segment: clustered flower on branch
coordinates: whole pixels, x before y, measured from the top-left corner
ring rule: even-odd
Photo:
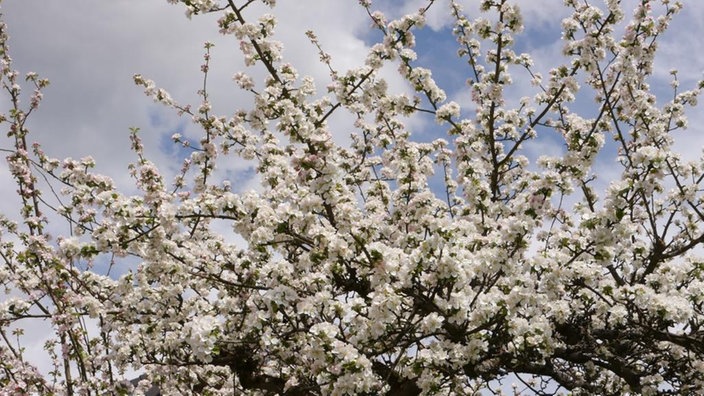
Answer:
[[[218,12],[221,32],[237,42],[248,69],[234,73],[234,84],[253,97],[253,107],[228,116],[213,115],[206,82],[212,44],[206,44],[200,105],[184,106],[141,74],[133,79],[153,99],[192,119],[203,132],[198,142],[175,134],[172,140],[191,152],[172,182],[146,156],[136,128],[130,136],[137,160],[128,167],[139,194],[126,195],[108,177],[94,173],[92,158],[52,160],[39,145],[28,146],[27,118],[38,108],[47,81],[28,73],[25,82],[36,89],[25,108],[19,74],[12,69],[4,24],[0,31],[2,86],[11,108],[2,118],[13,146],[6,156],[22,206],[20,223],[0,216],[0,280],[7,293],[0,304],[0,388],[6,394],[130,394],[157,385],[163,394],[340,395],[478,394],[504,391],[516,381],[515,394],[696,394],[704,391],[704,261],[697,253],[704,239],[704,161],[685,162],[673,149],[673,132],[686,128],[685,108],[696,105],[702,84],[682,93],[673,71],[673,99],[660,105],[649,85],[658,38],[681,7],[679,2],[641,0],[629,21],[617,0],[597,6],[584,1],[566,0],[572,14],[562,22],[565,61],[542,76],[528,55],[513,51],[524,23],[515,0],[481,0],[481,17],[469,20],[458,1],[449,2],[459,57],[466,63],[472,110],[448,99],[429,69],[418,66],[414,32],[422,28],[432,0],[415,13],[391,21],[369,1],[359,1],[382,36],[355,70],[337,70],[313,31],[306,34],[331,72],[326,93],[284,60],[282,44],[275,40],[276,17],[250,15],[254,1],[168,0],[185,5],[187,16]],[[49,323],[54,333],[44,349],[53,369],[44,374],[20,342],[23,329],[34,321]],[[253,163],[261,185],[256,191],[234,192],[216,172],[227,160]],[[617,148],[620,174],[600,190],[594,164],[607,146]],[[529,159],[524,148],[543,137],[561,141],[562,154]],[[434,141],[420,141],[405,123],[411,117],[427,117],[437,123]],[[355,128],[347,145],[339,143],[330,121],[340,112],[353,115]],[[534,95],[517,100],[509,96],[513,73],[529,74]],[[410,94],[392,92],[380,72],[391,64],[408,84]],[[597,99],[588,118],[570,109],[579,94]],[[98,262],[114,266],[138,264],[119,278],[97,270]],[[63,218],[70,227],[70,235],[50,235],[50,219]],[[135,387],[126,379],[131,369],[144,373]],[[264,80],[250,71],[266,71]]]

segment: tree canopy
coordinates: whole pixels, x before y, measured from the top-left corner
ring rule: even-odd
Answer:
[[[130,134],[135,159],[128,166],[135,190],[122,191],[111,178],[94,171],[95,159],[54,159],[49,148],[33,142],[28,121],[38,110],[47,81],[35,73],[21,74],[12,67],[6,25],[0,26],[0,52],[5,112],[1,118],[10,146],[3,148],[21,207],[20,213],[0,216],[0,281],[6,293],[0,301],[0,386],[3,394],[141,394],[156,385],[163,394],[330,395],[471,395],[513,392],[517,394],[695,394],[704,392],[704,229],[704,159],[688,160],[673,148],[677,139],[688,139],[686,109],[695,106],[704,82],[682,89],[673,69],[669,97],[658,97],[651,86],[658,40],[683,6],[679,2],[642,0],[628,10],[618,1],[563,1],[571,14],[562,21],[563,61],[544,73],[536,69],[531,54],[517,51],[524,26],[517,0],[481,0],[481,15],[467,15],[460,0],[447,3],[456,47],[455,56],[465,64],[461,81],[471,98],[468,105],[451,100],[418,58],[426,49],[416,44],[428,12],[444,4],[429,0],[417,12],[389,19],[368,0],[358,1],[369,17],[373,41],[359,67],[340,71],[313,30],[305,34],[329,72],[329,81],[313,81],[288,63],[275,33],[277,18],[262,7],[276,7],[275,0],[167,0],[185,9],[188,18],[217,13],[220,32],[231,39],[248,68],[234,71],[234,84],[253,104],[224,115],[214,112],[207,84],[212,45],[206,42],[199,104],[182,104],[144,75],[134,75],[134,82],[150,97],[199,126],[200,138],[174,134],[173,143],[186,156],[173,181],[165,169],[173,165],[154,162],[145,152],[137,127]],[[52,328],[41,358],[24,350],[22,332],[38,323]],[[243,190],[219,171],[232,163],[245,164],[256,173],[256,188]],[[533,157],[526,148],[548,139],[560,146],[558,152]],[[404,79],[407,89],[395,93],[384,78],[389,69]],[[596,170],[598,162],[609,161],[614,177],[605,181]],[[342,113],[354,121],[344,130],[331,122]],[[416,119],[432,120],[431,132],[414,130]],[[49,371],[39,368],[41,360],[51,362]],[[119,277],[106,268],[123,267]],[[69,232],[54,231],[58,222]]]

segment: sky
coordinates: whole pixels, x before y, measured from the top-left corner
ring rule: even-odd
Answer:
[[[34,71],[51,80],[39,112],[30,119],[31,134],[51,156],[79,158],[90,154],[98,160],[98,170],[112,176],[122,188],[131,186],[125,165],[134,158],[129,149],[129,127],[140,127],[148,154],[158,162],[177,170],[179,163],[168,158],[177,152],[168,139],[175,131],[195,137],[198,132],[186,117],[178,117],[169,109],[151,102],[131,80],[136,72],[153,80],[181,103],[198,104],[196,92],[202,85],[201,65],[204,41],[213,42],[209,90],[216,112],[227,115],[249,103],[231,81],[234,72],[246,69],[240,60],[237,39],[219,35],[215,16],[207,15],[186,19],[183,7],[167,4],[166,0],[113,0],[107,3],[88,0],[4,0],[0,9],[9,28],[11,51],[15,67],[22,72]],[[281,1],[273,12],[280,16],[277,38],[284,43],[284,57],[304,75],[313,75],[323,90],[327,82],[327,70],[320,64],[316,50],[303,35],[307,29],[315,31],[326,51],[332,54],[334,66],[343,71],[360,65],[374,36],[369,18],[356,1],[329,0]],[[469,91],[464,84],[468,74],[454,54],[454,39],[447,33],[452,21],[447,16],[447,0],[437,0],[428,17],[428,27],[418,34],[419,61],[435,71],[434,76],[452,99],[469,105]],[[699,49],[699,38],[704,30],[704,2],[685,0],[685,9],[661,44],[660,71],[666,79],[669,68],[678,66],[684,87],[700,78],[704,67],[704,54]],[[546,71],[561,60],[560,20],[568,15],[560,0],[533,0],[520,2],[527,30],[517,40],[519,50],[533,53],[537,68]],[[378,0],[373,4],[394,16],[420,8],[426,2],[419,0]],[[390,68],[385,76],[394,90],[408,90]],[[3,163],[0,167],[0,190],[8,189],[6,168]],[[478,0],[464,0],[468,14],[475,14]],[[340,134],[347,134],[346,120],[340,120]],[[412,125],[418,134],[424,132],[426,125]],[[250,11],[250,15],[268,11],[261,8]],[[9,142],[0,141],[0,147],[7,149]]]
[[[140,127],[149,158],[172,172],[179,167],[178,150],[170,144],[170,136],[177,132],[194,138],[198,132],[186,117],[179,117],[172,111],[151,101],[131,80],[136,73],[153,80],[179,102],[198,105],[196,91],[202,87],[203,43],[213,42],[209,89],[215,112],[228,115],[249,103],[232,81],[232,74],[245,68],[239,57],[238,43],[236,38],[219,35],[215,16],[208,15],[186,18],[183,7],[168,4],[166,0],[3,0],[0,9],[8,26],[14,67],[22,73],[33,71],[51,80],[38,113],[33,115],[29,124],[31,140],[40,142],[49,155],[57,158],[93,156],[98,161],[98,170],[114,178],[120,188],[130,190],[131,184],[126,165],[136,159],[129,147],[129,128]],[[318,62],[317,50],[305,38],[304,31],[313,30],[339,70],[347,70],[361,65],[374,36],[367,13],[354,0],[279,0],[274,13],[280,17],[276,37],[284,43],[284,58],[304,75],[312,75],[318,82],[318,88],[324,90],[327,81],[327,69]],[[704,1],[684,0],[685,9],[661,41],[654,82],[657,90],[667,97],[668,70],[678,67],[683,89],[703,78],[704,62],[701,40],[704,35]],[[461,104],[468,104],[467,73],[455,59],[454,39],[447,33],[452,24],[447,16],[447,0],[437,0],[428,18],[428,28],[418,34],[419,61],[435,71],[435,76],[450,98]],[[527,30],[517,40],[520,50],[532,53],[537,67],[545,71],[561,61],[560,22],[567,14],[561,0],[524,0],[520,2]],[[704,144],[704,114],[691,112],[689,134],[677,140],[676,147],[688,158],[698,157]],[[15,214],[20,200],[13,199],[15,189],[4,162],[0,164],[0,213]],[[389,12],[391,17],[420,8],[426,2],[418,0],[376,0],[374,5]],[[343,116],[331,122],[341,142],[349,131],[349,120]],[[404,91],[408,89],[391,68],[384,73],[394,91]],[[417,134],[427,133],[432,123],[411,120],[410,125]],[[549,141],[539,141],[534,150],[549,152],[560,149]],[[478,0],[465,0],[467,12],[472,15],[477,7]],[[10,149],[11,143],[3,133],[0,137],[0,149]],[[0,109],[7,110],[7,99],[0,99]],[[606,162],[597,165],[605,171],[613,167]],[[235,171],[246,171],[246,167],[233,164]],[[637,1],[623,1],[629,7]]]
[[[9,28],[11,51],[15,67],[22,72],[34,71],[51,80],[39,112],[30,119],[30,132],[50,155],[61,158],[91,155],[98,160],[98,169],[113,177],[121,187],[128,188],[131,183],[124,168],[134,157],[129,150],[129,127],[140,127],[148,152],[157,162],[165,164],[176,151],[168,139],[175,131],[196,137],[198,132],[186,117],[177,117],[172,110],[151,102],[131,80],[136,72],[153,80],[181,103],[199,103],[195,92],[203,86],[200,70],[204,41],[213,42],[209,90],[216,112],[227,115],[249,103],[231,81],[234,72],[246,69],[240,60],[237,39],[219,35],[214,15],[195,16],[190,20],[185,17],[183,7],[168,4],[165,0],[114,0],[106,3],[89,0],[4,0],[0,9]],[[343,71],[361,65],[373,35],[369,18],[356,1],[329,0],[281,1],[273,12],[280,16],[276,37],[284,43],[284,57],[304,75],[313,75],[323,90],[327,82],[327,70],[318,61],[316,50],[303,35],[307,28],[315,31],[326,51],[332,54],[334,66]],[[447,33],[452,21],[447,16],[447,0],[438,0],[431,10],[427,28],[418,34],[419,61],[435,71],[434,76],[452,99],[469,105],[469,93],[464,83],[468,75],[454,54],[454,39]],[[661,44],[660,71],[666,79],[669,68],[678,66],[683,87],[702,77],[704,55],[699,47],[704,18],[704,2],[685,0],[685,9]],[[520,1],[527,30],[517,39],[518,49],[532,53],[537,67],[546,71],[561,60],[560,20],[568,14],[561,0]],[[420,8],[425,1],[378,0],[373,4],[394,16]],[[386,76],[393,90],[408,90],[390,68]],[[477,0],[464,0],[470,17],[476,10]],[[0,167],[0,180],[8,175],[3,163]],[[424,125],[417,125],[417,134],[423,133]],[[10,142],[0,141],[0,147],[6,148]],[[171,161],[171,168],[176,169],[180,164]],[[254,9],[250,14],[268,10]]]

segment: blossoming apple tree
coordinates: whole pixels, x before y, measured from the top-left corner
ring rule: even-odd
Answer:
[[[482,0],[480,18],[466,17],[458,0],[450,2],[459,57],[465,61],[472,108],[448,100],[428,70],[418,65],[414,37],[434,1],[415,13],[390,21],[367,0],[359,1],[381,38],[356,70],[337,70],[313,32],[306,33],[330,71],[329,86],[323,91],[282,58],[282,45],[275,40],[275,17],[254,14],[253,2],[275,7],[274,0],[168,0],[186,7],[187,14],[218,13],[221,32],[238,42],[249,70],[236,71],[234,82],[253,99],[253,106],[225,116],[213,113],[205,86],[198,105],[182,105],[144,76],[133,78],[153,99],[192,119],[203,132],[199,142],[175,135],[174,142],[192,151],[173,182],[145,155],[137,130],[131,134],[136,161],[129,166],[139,194],[119,192],[110,178],[93,172],[94,160],[54,159],[32,140],[26,121],[38,108],[47,81],[32,73],[23,76],[12,68],[4,25],[1,32],[2,84],[10,109],[1,119],[13,146],[4,152],[22,205],[19,222],[10,213],[0,219],[0,280],[6,293],[0,304],[0,386],[3,394],[132,394],[157,385],[164,394],[339,395],[470,395],[506,391],[529,394],[692,394],[704,392],[704,259],[699,255],[704,237],[704,161],[687,162],[673,150],[674,132],[686,128],[685,110],[695,105],[702,85],[680,90],[674,70],[671,99],[657,101],[650,87],[657,40],[682,6],[677,2],[641,0],[635,10],[623,10],[618,0],[595,5],[585,1],[565,0],[572,14],[562,22],[565,60],[542,77],[529,56],[513,50],[524,24],[515,0]],[[254,191],[234,191],[217,172],[230,161],[247,161],[256,169],[260,186]],[[36,323],[49,326],[54,333],[43,349],[52,369],[43,371],[21,343],[23,330]],[[529,159],[524,148],[545,136],[561,141],[561,154]],[[429,117],[436,122],[435,140],[422,142],[406,124],[411,117]],[[595,163],[608,147],[617,151],[615,179],[603,181],[595,172]],[[339,112],[354,115],[351,139],[341,144],[330,122]],[[532,94],[519,100],[508,95],[515,73],[530,74]],[[409,92],[393,92],[379,73],[391,66],[408,82]],[[97,269],[108,260],[115,266],[138,263],[118,279]],[[587,117],[569,108],[580,94],[594,98]],[[69,234],[52,236],[53,221],[67,222]],[[126,380],[143,373],[136,389]],[[250,70],[265,70],[266,79],[255,78]],[[208,74],[209,44],[202,72]],[[26,101],[22,88],[34,89]]]

